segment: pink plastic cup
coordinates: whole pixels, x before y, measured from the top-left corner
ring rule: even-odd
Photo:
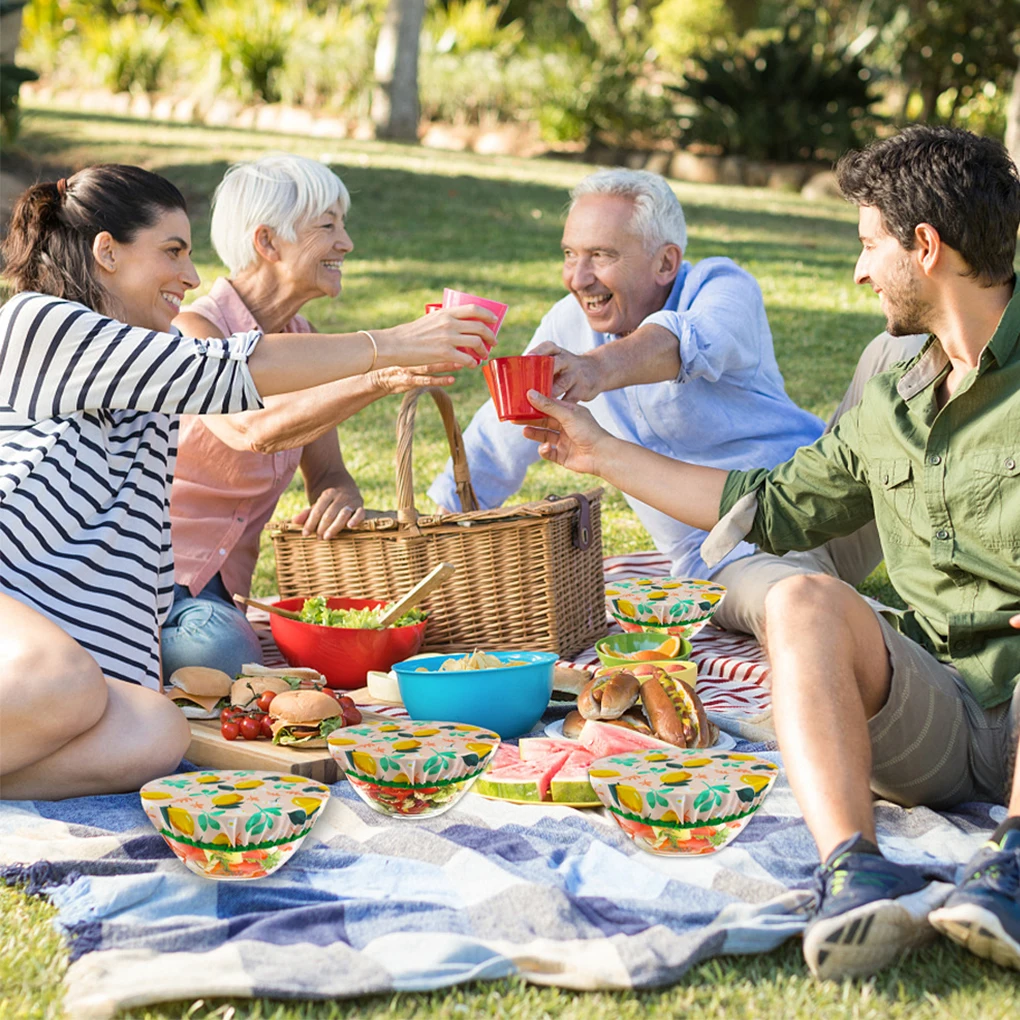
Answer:
[[[508,309],[508,305],[445,287],[444,292],[442,307],[447,308],[473,304],[488,309],[497,315],[497,320],[492,329],[497,336]],[[478,364],[483,360],[474,350],[463,348],[458,348],[470,354]]]
[[[496,408],[499,420],[520,424],[528,424],[545,419],[546,415],[532,406],[527,396],[529,390],[535,390],[547,396],[552,396],[554,368],[554,357],[541,355],[519,356],[495,358],[483,365],[483,373]]]

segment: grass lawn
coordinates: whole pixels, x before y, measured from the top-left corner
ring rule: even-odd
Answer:
[[[221,272],[208,238],[209,196],[229,162],[280,149],[328,159],[350,189],[354,203],[347,223],[356,248],[346,267],[343,300],[309,305],[308,314],[320,329],[349,331],[395,324],[416,317],[447,285],[500,298],[511,306],[499,340],[502,353],[519,353],[545,311],[562,296],[558,249],[567,189],[591,169],[571,162],[484,157],[376,143],[337,142],[232,130],[216,130],[29,109],[20,154],[4,162],[64,171],[98,161],[132,162],[163,173],[181,187],[188,198],[203,289]],[[818,985],[809,978],[795,944],[765,957],[716,959],[693,969],[681,983],[661,992],[577,994],[506,981],[438,992],[329,1003],[187,1002],[127,1013],[134,1017],[364,1017],[665,1018],[697,1013],[709,1017],[936,1017],[948,1020],[988,1020],[1020,1016],[1020,997],[1015,976],[942,942],[870,982]],[[690,260],[726,254],[751,271],[761,284],[773,329],[777,356],[792,399],[824,418],[836,406],[862,348],[884,326],[872,292],[853,285],[852,268],[857,255],[856,212],[840,202],[807,203],[797,196],[747,189],[676,184],[688,218]],[[0,1017],[57,1017],[65,951],[50,924],[53,910],[13,890],[0,890]],[[394,431],[397,397],[372,405],[340,432],[344,454],[371,507],[394,505]],[[437,414],[421,409],[414,455],[420,510],[428,506],[424,491],[448,455]],[[610,492],[604,507],[604,541],[607,554],[649,548],[651,542],[618,493]],[[543,462],[530,471],[522,499],[578,488],[577,478]],[[480,372],[463,372],[451,390],[463,426],[487,395]],[[265,595],[275,589],[270,549],[262,549],[254,592]],[[294,513],[303,505],[303,491],[294,483],[281,503],[281,513]],[[868,589],[889,599],[892,593],[879,570]]]

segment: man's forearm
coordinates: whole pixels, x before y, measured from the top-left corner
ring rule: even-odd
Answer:
[[[685,524],[708,531],[718,522],[720,504],[725,483],[729,474],[727,470],[691,464],[669,458],[628,442],[607,436],[600,444],[596,460],[596,474],[636,499]]]
[[[629,386],[675,380],[679,374],[681,367],[677,337],[666,328],[656,325],[647,325],[639,328],[632,333],[597,348],[583,356],[593,360],[598,366],[602,391],[623,388]]]

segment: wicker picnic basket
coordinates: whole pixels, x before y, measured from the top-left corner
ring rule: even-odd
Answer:
[[[274,548],[280,597],[320,595],[391,599],[403,594],[440,562],[452,563],[458,572],[422,604],[430,612],[424,650],[438,652],[521,649],[554,651],[567,657],[589,647],[606,632],[600,517],[601,489],[485,511],[478,510],[462,439],[449,395],[432,387],[406,393],[397,421],[396,481],[398,509],[391,515],[376,517],[330,540],[303,537],[299,526],[278,522],[268,524]],[[457,489],[464,513],[422,516],[415,509],[412,467],[413,434],[417,401],[422,392],[429,392],[440,410],[452,456]]]

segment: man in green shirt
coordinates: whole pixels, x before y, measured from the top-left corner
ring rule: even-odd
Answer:
[[[892,583],[910,608],[893,625],[844,582],[825,575],[797,575],[775,583],[766,597],[766,641],[773,674],[773,715],[787,775],[824,862],[816,872],[819,902],[804,937],[804,955],[814,974],[826,978],[870,974],[940,930],[980,955],[1020,970],[1020,776],[1013,771],[1020,730],[1020,289],[1013,268],[1020,214],[1020,177],[1001,144],[960,130],[917,126],[842,159],[836,171],[845,196],[858,207],[862,249],[854,279],[877,292],[890,334],[929,333],[929,341],[914,359],[875,377],[833,430],[771,471],[724,471],[674,461],[619,441],[601,430],[584,409],[532,395],[533,404],[552,418],[548,429],[527,429],[543,456],[574,470],[598,475],[641,500],[698,528],[713,529],[701,552],[710,566],[743,538],[772,553],[809,549],[875,519]],[[942,908],[927,915],[924,876],[884,858],[877,845],[871,792],[905,805],[944,808],[975,798],[1007,803],[1009,812]]]

